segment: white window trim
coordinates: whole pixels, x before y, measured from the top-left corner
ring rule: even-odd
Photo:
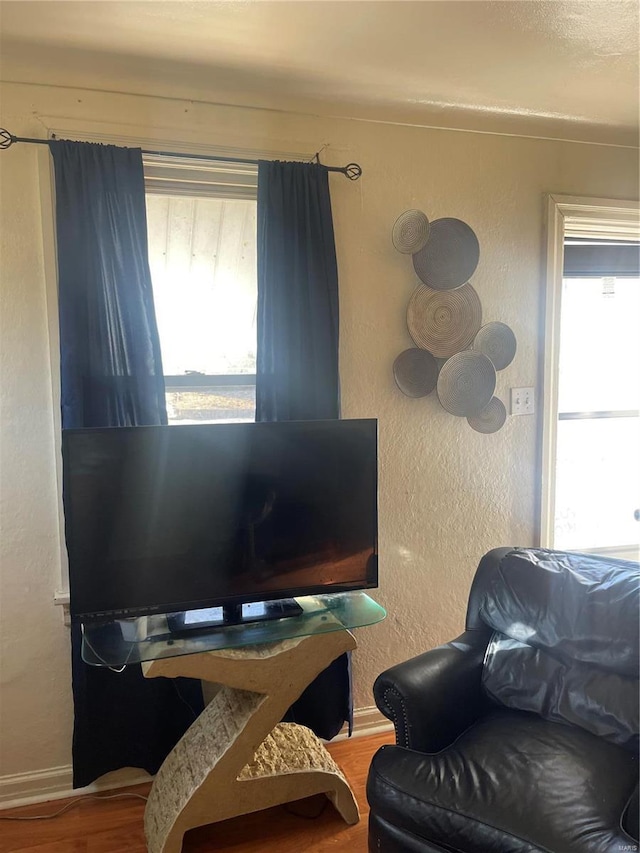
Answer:
[[[567,196],[548,194],[547,199],[547,242],[544,349],[542,435],[541,440],[541,493],[539,515],[540,547],[554,548],[555,504],[555,468],[557,441],[560,316],[564,259],[564,241],[566,236],[581,236],[604,237],[608,239],[640,238],[640,202],[636,201]],[[620,549],[595,549],[612,553]]]
[[[175,158],[156,155],[143,155],[145,186],[146,193],[166,195],[191,196],[203,196],[211,198],[221,198],[257,200],[258,165],[253,164],[241,164],[218,161],[208,161],[198,160],[196,156],[187,158]]]
[[[63,616],[65,625],[70,625],[69,598],[69,579],[68,558],[65,542],[64,519],[62,492],[61,414],[60,359],[60,345],[58,311],[58,283],[57,246],[55,224],[55,186],[52,161],[47,147],[38,145],[37,157],[40,198],[44,274],[51,387],[51,421],[55,460],[56,496],[58,525],[58,548],[59,558],[54,570],[54,604],[64,607]]]

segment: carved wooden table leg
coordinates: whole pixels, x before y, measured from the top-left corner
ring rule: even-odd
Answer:
[[[154,781],[145,812],[145,831],[149,853],[181,853],[184,833],[189,829],[324,792],[348,824],[359,821],[358,807],[347,781],[319,739],[307,727],[277,722],[309,683],[339,655],[357,646],[352,634],[343,630],[257,646],[166,658],[142,664],[145,676],[191,677],[224,685],[166,758]]]

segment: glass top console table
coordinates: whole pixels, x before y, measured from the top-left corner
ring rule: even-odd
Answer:
[[[180,853],[184,835],[189,829],[324,792],[347,823],[354,824],[359,820],[358,806],[347,779],[317,736],[303,725],[278,722],[308,684],[338,656],[357,647],[350,629],[375,624],[385,618],[385,610],[362,591],[297,598],[300,612],[295,616],[174,632],[172,616],[162,615],[87,625],[83,629],[83,659],[90,664],[120,669],[135,663],[141,664],[144,677],[192,677],[220,685],[218,692],[168,755],[155,778],[145,810],[144,824],[148,853]],[[182,628],[188,618],[177,619]]]
[[[86,664],[119,668],[127,665],[186,655],[265,644],[372,625],[385,618],[386,611],[363,591],[300,597],[295,599],[300,609],[298,615],[261,621],[244,621],[240,624],[222,624],[211,627],[198,627],[195,621],[201,611],[188,611],[184,614],[159,614],[83,625],[82,657]]]

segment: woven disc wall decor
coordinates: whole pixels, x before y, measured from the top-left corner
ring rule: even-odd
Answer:
[[[464,351],[452,356],[441,369],[437,384],[437,393],[443,407],[452,414],[463,417],[478,416],[489,403],[494,393],[496,384],[496,371],[490,359],[483,354],[470,351]]]
[[[488,434],[496,432],[504,425],[507,415],[505,406],[500,399],[493,396],[489,403],[478,415],[466,418],[469,424],[477,432]]]
[[[420,251],[428,243],[430,232],[430,224],[426,215],[420,210],[412,209],[401,214],[394,224],[392,232],[392,241],[395,248],[403,254],[412,254]]]
[[[438,372],[438,364],[432,354],[424,349],[410,348],[401,353],[394,361],[393,369],[395,381],[399,389],[407,396],[416,398],[426,396],[432,392],[436,387]]]
[[[482,310],[478,295],[470,283],[451,291],[434,290],[424,285],[418,285],[411,296],[407,310],[407,324],[411,337],[417,346],[430,352],[437,358],[447,358],[469,346],[474,339],[481,326]]]
[[[495,321],[482,326],[474,340],[473,349],[486,355],[492,362],[497,370],[502,370],[510,364],[515,356],[517,344],[515,336],[510,327],[503,323]]]
[[[429,240],[423,248],[412,256],[415,272],[423,283],[434,289],[441,290],[455,289],[467,283],[477,268],[479,257],[479,243],[474,231],[463,221],[453,218],[442,218],[431,222]]]

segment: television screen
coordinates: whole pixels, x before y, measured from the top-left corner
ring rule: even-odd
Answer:
[[[84,621],[180,611],[311,594],[377,587],[377,422],[373,420],[320,421],[78,429],[63,431],[63,489],[66,540],[69,559],[71,615]]]

